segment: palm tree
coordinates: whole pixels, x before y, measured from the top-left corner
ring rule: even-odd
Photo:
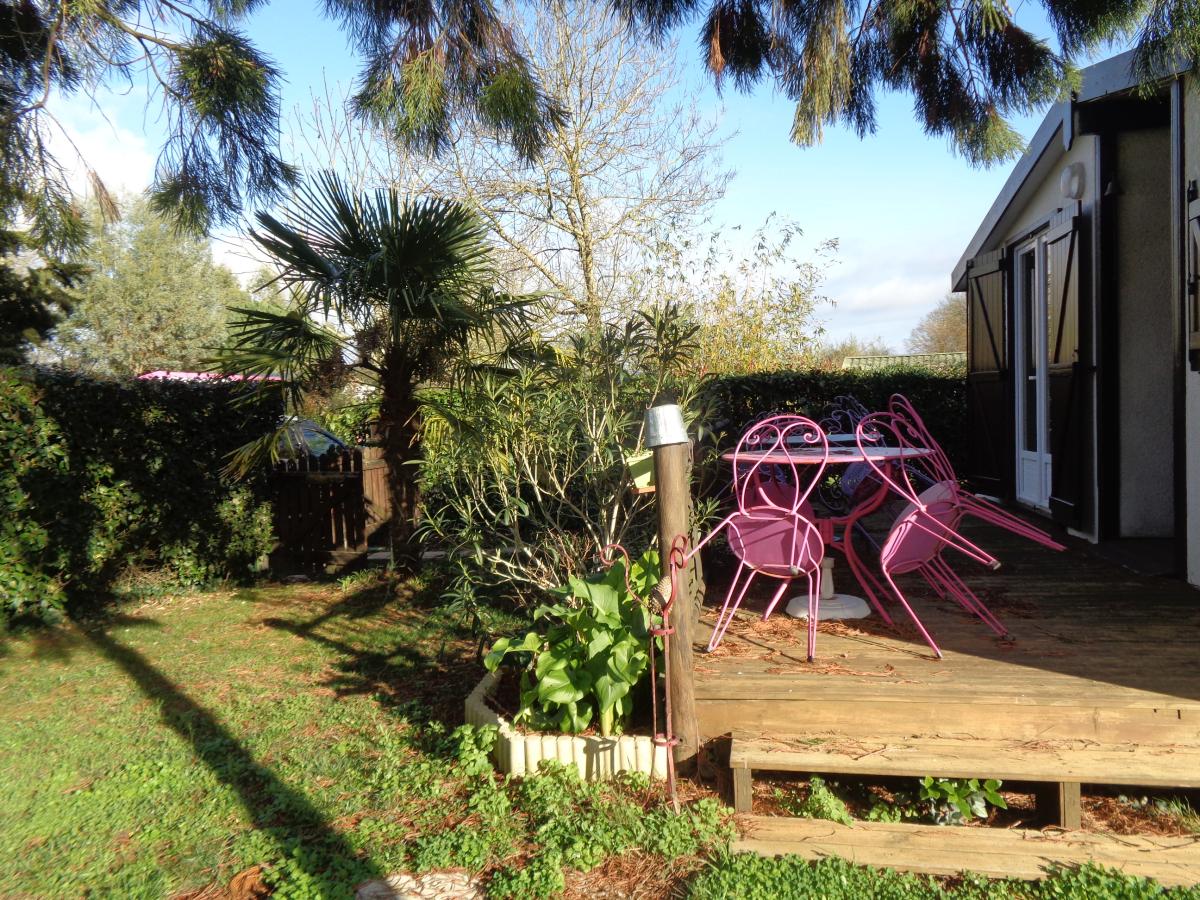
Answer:
[[[280,390],[289,408],[298,408],[308,393],[347,384],[367,385],[378,391],[380,406],[378,429],[389,468],[393,557],[399,569],[411,571],[417,559],[413,540],[419,501],[417,460],[420,456],[421,406],[417,390],[424,382],[443,381],[464,370],[470,359],[523,331],[526,301],[496,292],[493,254],[484,226],[472,211],[457,202],[434,198],[404,198],[393,188],[356,196],[338,176],[327,171],[299,189],[285,215],[286,223],[262,212],[257,217],[262,230],[252,232],[253,239],[273,258],[280,273],[276,281],[293,302],[288,312],[241,308],[232,327],[236,337],[219,361],[226,371],[279,378],[259,382],[263,390]],[[278,432],[244,447],[230,464],[234,470],[245,471],[276,451]]]

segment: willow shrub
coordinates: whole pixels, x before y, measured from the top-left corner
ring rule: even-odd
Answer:
[[[888,399],[894,392],[907,396],[921,415],[934,436],[946,451],[959,474],[964,474],[967,445],[967,420],[965,370],[960,368],[931,369],[896,368],[870,371],[813,369],[739,376],[719,376],[706,381],[700,399],[709,411],[711,427],[722,436],[723,443],[733,443],[748,424],[767,412],[796,413],[821,418],[832,400],[839,395],[852,395],[870,410],[886,409]]]
[[[0,368],[0,477],[0,623],[22,616],[52,619],[67,609],[111,597],[115,584],[136,572],[152,570],[163,580],[180,585],[197,585],[246,574],[251,564],[271,547],[271,523],[265,476],[231,484],[220,474],[228,452],[275,426],[280,411],[266,402],[231,408],[231,394],[244,389],[230,384],[94,379],[54,370],[21,370]]]
[[[465,600],[482,587],[521,599],[534,598],[598,567],[600,551],[608,544],[621,543],[635,557],[650,546],[656,530],[652,495],[632,494],[627,457],[640,448],[644,411],[662,392],[675,396],[692,422],[701,416],[694,398],[700,382],[684,373],[695,369],[695,327],[671,308],[637,317],[596,337],[581,336],[558,348],[543,347],[541,353],[509,373],[484,376],[461,386],[424,394],[423,540],[447,551],[458,570],[457,588]]]

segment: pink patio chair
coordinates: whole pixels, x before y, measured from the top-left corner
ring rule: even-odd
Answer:
[[[842,433],[853,434],[859,421],[866,417],[870,412],[858,399],[851,395],[838,395],[831,400],[823,418],[820,423],[827,433]]]
[[[728,529],[727,540],[739,563],[707,647],[711,651],[719,644],[756,575],[777,579],[781,581],[762,617],[767,619],[792,581],[806,578],[809,603],[808,632],[808,659],[814,657],[817,611],[824,540],[815,520],[808,498],[824,472],[829,454],[827,437],[815,422],[802,416],[784,415],[753,424],[741,438],[733,458],[733,492],[737,508],[690,551],[690,558],[720,531]],[[815,461],[799,464],[787,454],[788,449],[815,452]]]
[[[875,484],[870,468],[864,463],[852,463],[841,472],[832,484],[822,486],[818,492],[821,500],[828,509],[835,514],[845,514]],[[871,413],[854,395],[836,395],[826,409],[820,424],[827,434],[846,434],[854,436],[858,423]],[[875,539],[863,528],[860,532],[871,541]]]
[[[908,429],[915,433],[924,446],[935,452],[931,460],[931,467],[938,482],[948,482],[954,485],[958,495],[957,502],[964,513],[1011,532],[1053,550],[1064,551],[1066,547],[1054,540],[1050,534],[1026,522],[1009,512],[963,489],[945,453],[929,431],[923,420],[907,398],[899,394],[893,394],[889,400],[889,412],[906,420]]]
[[[956,529],[963,515],[957,482],[946,479],[943,464],[937,453],[923,446],[923,437],[906,417],[877,412],[861,420],[856,432],[858,445],[876,476],[907,503],[892,525],[880,551],[880,569],[892,592],[909,615],[920,633],[938,657],[942,656],[940,649],[918,618],[897,583],[895,576],[915,571],[923,577],[940,597],[953,599],[968,612],[977,616],[1000,636],[1007,636],[1007,630],[976,595],[959,578],[942,556],[944,550],[953,549],[985,565],[998,569],[999,561],[960,535]],[[898,460],[885,460],[870,453],[881,447],[893,448],[904,454]]]

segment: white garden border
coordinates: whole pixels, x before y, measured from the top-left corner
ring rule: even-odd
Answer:
[[[665,779],[667,771],[667,748],[655,745],[650,737],[625,735],[617,737],[579,736],[536,732],[522,733],[488,704],[487,698],[494,693],[500,674],[489,671],[465,700],[465,722],[475,726],[495,726],[499,732],[493,755],[498,769],[504,773],[520,776],[536,773],[541,760],[555,760],[567,766],[574,766],[584,780],[607,780],[622,772],[640,772],[658,779]]]

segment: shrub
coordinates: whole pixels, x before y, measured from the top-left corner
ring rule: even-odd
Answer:
[[[799,413],[820,418],[832,398],[845,394],[853,395],[871,410],[885,409],[890,394],[901,393],[910,399],[961,474],[966,458],[966,404],[965,371],[958,368],[935,370],[895,368],[875,371],[838,370],[806,370],[755,375],[717,377],[706,382],[701,392],[701,402],[710,412],[710,426],[728,442],[735,441],[749,423],[766,412]]]
[[[14,462],[0,472],[0,620],[32,615],[47,620],[63,609],[110,596],[116,581],[136,570],[155,569],[177,585],[196,585],[246,573],[249,566],[271,547],[271,526],[265,476],[234,484],[220,476],[227,453],[274,426],[279,410],[263,402],[230,409],[231,393],[245,389],[229,384],[94,379],[55,370],[1,370],[0,375],[0,454]]]
[[[0,369],[0,451],[9,461],[0,468],[0,622],[27,614],[45,620],[55,619],[62,607],[61,585],[53,572],[41,564],[49,548],[50,538],[46,525],[35,516],[32,500],[23,485],[30,481],[54,480],[62,477],[67,467],[64,450],[57,442],[57,429],[39,408],[35,391],[8,371]]]
[[[635,316],[622,327],[610,327],[601,335],[575,337],[565,349],[542,346],[539,354],[516,365],[514,371],[490,375],[451,390],[429,391],[424,395],[423,537],[448,551],[459,567],[458,595],[492,587],[521,599],[543,595],[577,574],[591,571],[601,550],[610,543],[648,547],[655,532],[654,505],[648,497],[632,494],[627,457],[640,449],[644,410],[662,393],[671,393],[694,422],[699,416],[694,400],[699,381],[684,374],[695,369],[696,329],[672,309]]]

